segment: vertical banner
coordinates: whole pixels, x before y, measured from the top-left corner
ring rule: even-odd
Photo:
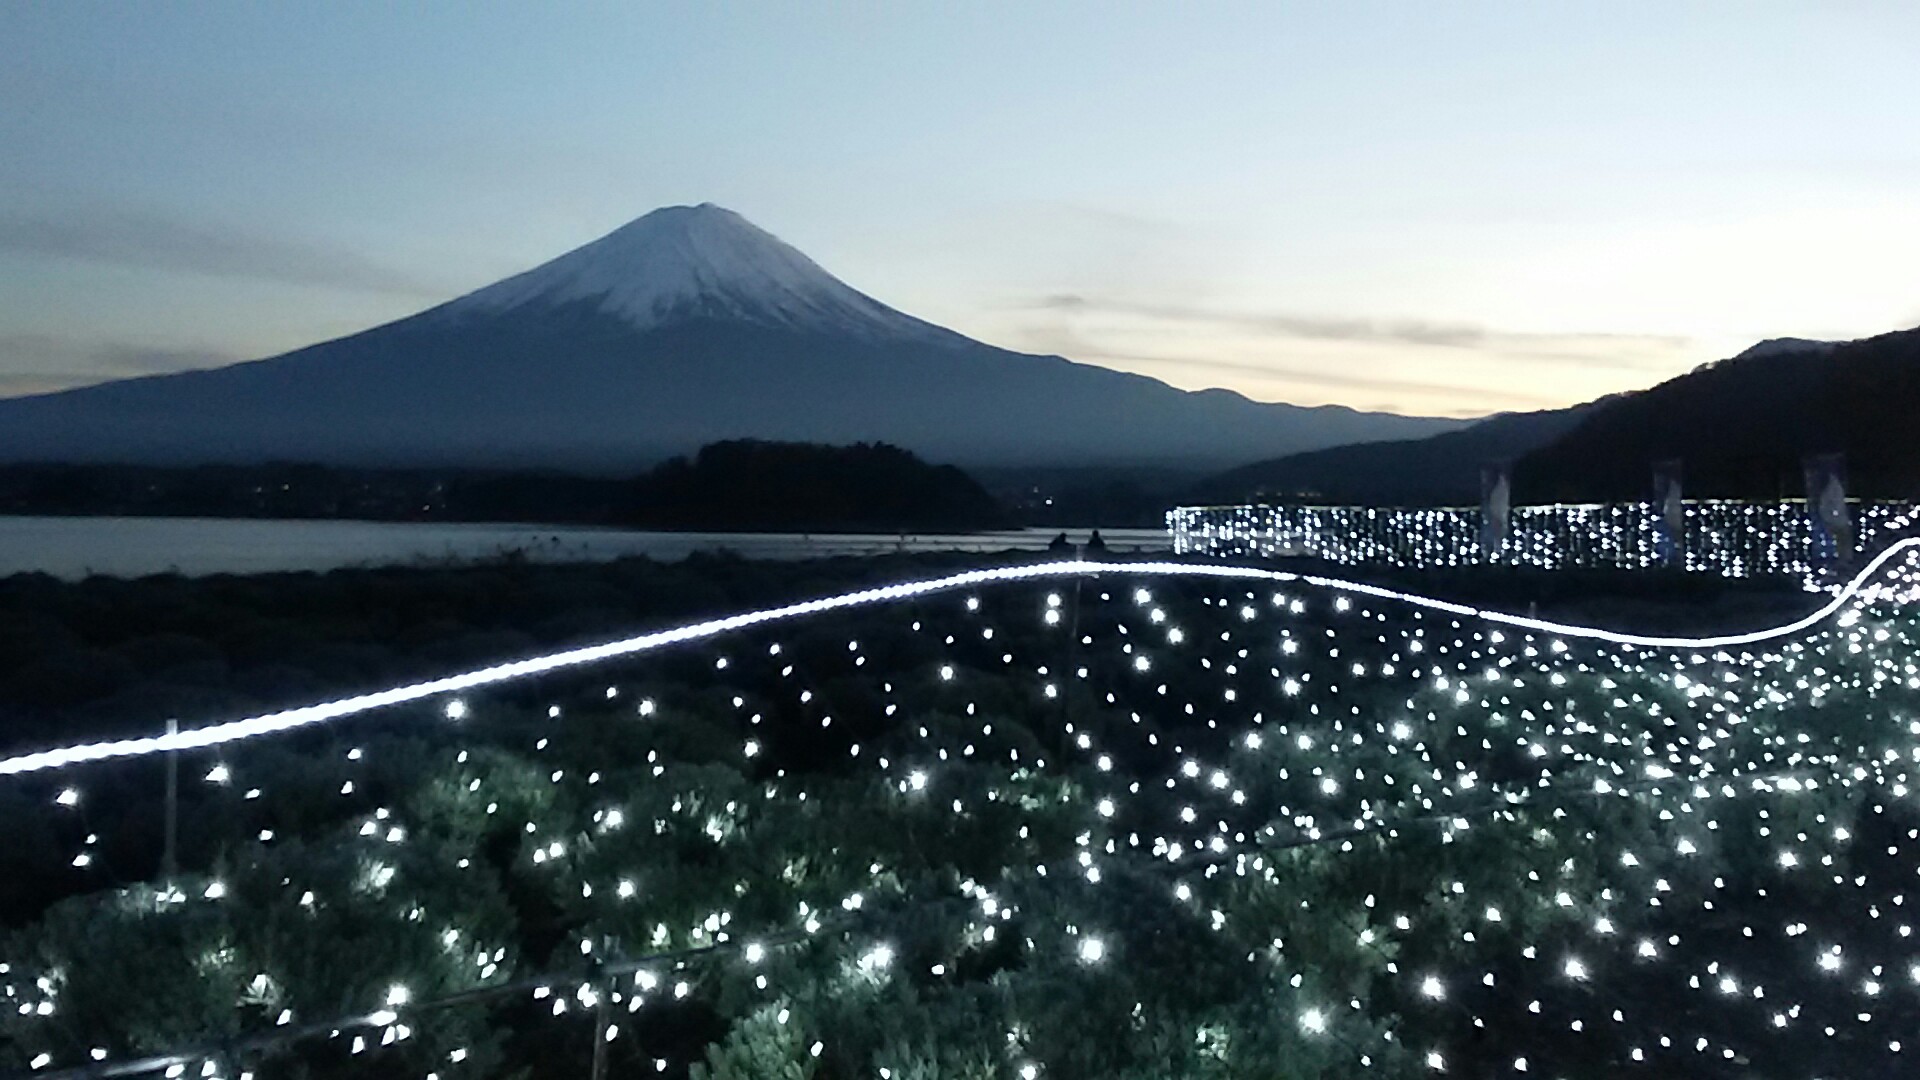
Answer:
[[[1481,555],[1487,561],[1495,561],[1503,547],[1508,533],[1511,506],[1509,467],[1503,463],[1482,466],[1482,483],[1481,525],[1479,539]]]
[[[1824,584],[1837,580],[1851,561],[1853,553],[1853,530],[1845,495],[1844,458],[1840,453],[1807,456],[1803,463],[1807,495],[1806,505],[1812,541],[1809,559],[1811,573],[1815,583]]]
[[[1658,564],[1685,568],[1685,510],[1682,491],[1682,462],[1677,459],[1656,461],[1653,466],[1653,518],[1655,557]]]

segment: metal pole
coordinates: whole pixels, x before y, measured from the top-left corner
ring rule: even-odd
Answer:
[[[177,873],[178,753],[177,749],[169,749],[167,756],[164,819],[164,835],[161,871],[162,882],[170,883]],[[179,732],[179,723],[177,719],[168,719],[167,724],[167,735],[174,736]]]
[[[591,1080],[606,1080],[609,1062],[609,1041],[607,1037],[611,1022],[610,998],[611,994],[611,982],[606,980],[597,980],[594,1033],[594,1043],[590,1076]]]
[[[1075,660],[1078,654],[1080,633],[1081,586],[1085,575],[1076,575],[1073,581],[1073,588],[1060,682],[1060,712],[1063,728],[1073,723],[1075,714],[1071,707],[1075,694],[1077,674],[1075,668]],[[1076,559],[1084,559],[1084,549],[1076,547]]]

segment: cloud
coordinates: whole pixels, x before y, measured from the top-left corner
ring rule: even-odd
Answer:
[[[0,372],[0,399],[48,393],[71,388],[100,380],[91,378],[79,377],[73,373],[37,372]]]
[[[200,348],[172,348],[123,343],[106,343],[93,348],[89,356],[98,368],[127,376],[164,373],[221,366],[237,362],[242,358],[222,351]]]
[[[213,276],[428,298],[443,298],[447,292],[354,253],[295,238],[254,233],[222,223],[188,221],[131,207],[95,207],[32,210],[0,209],[0,253],[192,272]]]
[[[1592,367],[1638,369],[1648,366],[1646,352],[1684,349],[1691,341],[1683,336],[1587,332],[1549,333],[1507,331],[1469,323],[1455,323],[1403,318],[1389,319],[1223,311],[1184,305],[1147,303],[1073,293],[1055,293],[1034,299],[1026,307],[1078,315],[1115,315],[1173,323],[1196,324],[1288,338],[1519,353]],[[1654,365],[1667,368],[1670,359]]]
[[[1565,404],[1557,399],[1502,390],[1357,374],[1350,369],[1336,370],[1323,365],[1307,366],[1170,355],[1106,347],[1061,324],[1026,327],[1027,346],[1047,352],[1089,362],[1105,362],[1149,375],[1186,367],[1237,376],[1256,376],[1265,380],[1398,395],[1415,400],[1443,397],[1491,404],[1464,409],[1410,408],[1405,400],[1354,406],[1376,411],[1430,415],[1484,415],[1496,409],[1543,409]],[[1229,381],[1245,387],[1245,378]],[[1229,380],[1207,379],[1214,384]],[[1250,394],[1258,400],[1271,400]]]
[[[1506,406],[1533,409],[1555,407],[1559,402],[1534,395],[1412,380],[1366,376],[1346,371],[1197,358],[1137,355],[1118,356],[1108,353],[1102,357],[1142,365],[1200,368],[1263,376],[1276,380],[1350,390],[1361,389],[1378,392],[1395,392],[1423,396],[1469,397],[1477,401],[1505,402]],[[1394,405],[1388,411],[1405,412],[1405,405]]]
[[[86,341],[41,334],[0,335],[0,398],[50,392],[110,380],[222,366],[241,360],[238,356],[213,348],[186,348],[117,341]]]

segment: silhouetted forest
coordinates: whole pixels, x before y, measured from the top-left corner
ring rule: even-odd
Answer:
[[[846,447],[744,440],[709,444],[691,458],[674,458],[639,476],[618,478],[529,471],[370,469],[290,463],[185,467],[47,464],[0,466],[0,514],[307,518],[420,521],[503,521],[608,525],[653,528],[794,531],[970,530],[1005,525],[1008,514],[981,486],[957,467],[932,465],[893,445],[864,443]]]
[[[1021,525],[1055,527],[1164,528],[1166,511],[1179,503],[1182,492],[1201,474],[1186,468],[1110,467],[984,467],[973,473],[1015,516]]]
[[[1005,524],[1005,515],[994,499],[969,476],[954,466],[930,466],[908,451],[887,444],[865,443],[844,447],[738,439],[704,446],[693,458],[672,458],[635,482],[635,501],[648,525],[691,528],[809,530],[860,528],[966,529]]]

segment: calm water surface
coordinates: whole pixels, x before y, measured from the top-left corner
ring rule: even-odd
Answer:
[[[1043,550],[1060,529],[1032,529],[966,534],[807,534],[650,532],[568,526],[182,518],[0,517],[0,576],[35,571],[70,579],[96,574],[129,577],[160,573],[197,575],[334,569],[344,567],[470,562],[518,552],[538,561],[596,561],[636,555],[675,561],[695,552],[731,551],[749,558],[787,559],[909,551],[1030,551]],[[1171,544],[1162,530],[1101,530],[1114,552],[1165,551]],[[1070,540],[1084,542],[1089,529],[1068,529]]]

